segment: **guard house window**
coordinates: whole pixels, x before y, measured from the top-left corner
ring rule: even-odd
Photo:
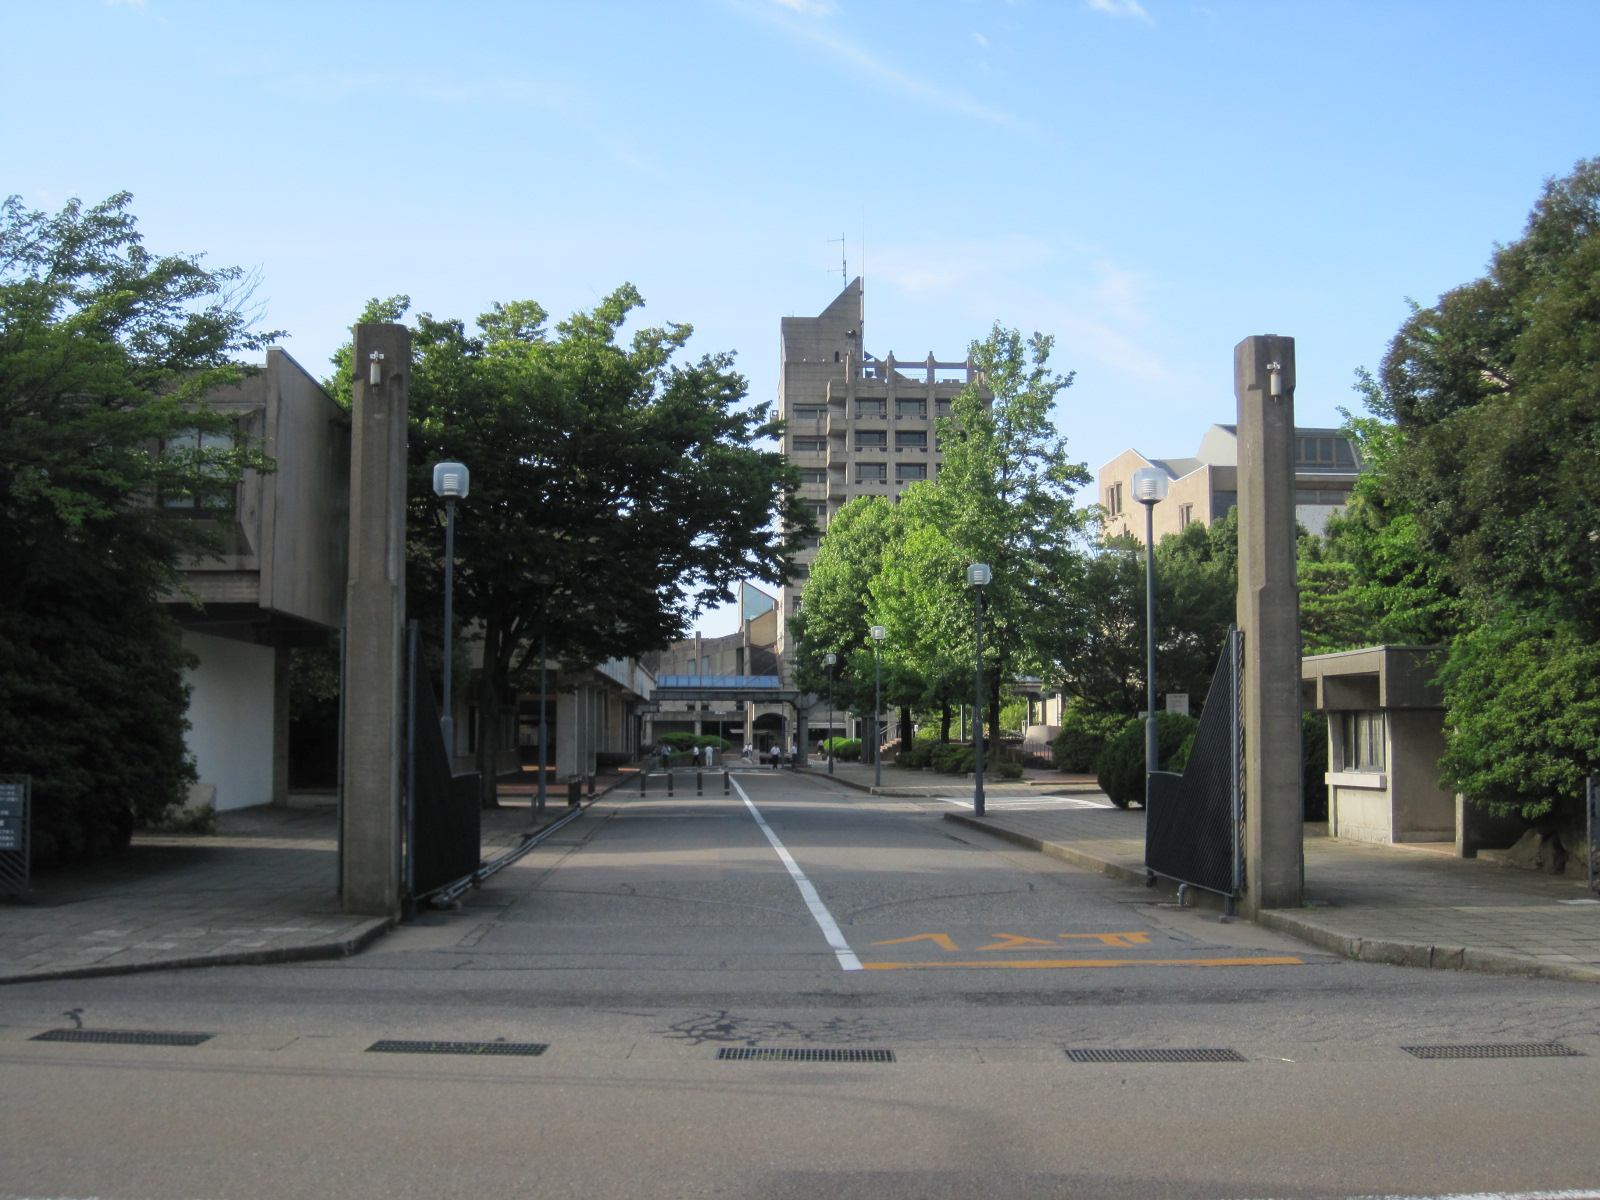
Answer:
[[[855,447],[856,451],[871,450],[878,450],[882,451],[887,449],[887,431],[870,431],[858,430],[855,435]]]
[[[925,399],[918,398],[914,399],[897,398],[895,402],[895,410],[897,419],[926,419],[927,410]]]
[[[927,433],[923,431],[896,431],[895,438],[895,445],[898,452],[917,451],[927,453]]]
[[[902,463],[896,464],[896,480],[900,482],[908,482],[926,480],[928,473],[926,463]]]
[[[875,399],[857,399],[856,404],[856,418],[868,418],[885,419],[887,412],[887,401],[883,398]]]
[[[1339,714],[1340,750],[1340,768],[1345,771],[1360,772],[1383,772],[1386,766],[1384,713],[1380,711],[1346,711]]]
[[[161,495],[161,503],[169,511],[177,515],[216,519],[235,515],[237,484],[220,482],[213,486],[204,486],[191,490],[164,489]],[[236,440],[232,431],[218,433],[189,430],[162,441],[163,454],[191,456],[200,453],[232,450]],[[206,475],[220,474],[220,468],[208,468],[202,465],[199,473]]]
[[[827,480],[827,469],[823,467],[803,467],[799,469],[802,483],[811,484],[825,484]]]
[[[856,480],[857,484],[866,483],[882,483],[887,481],[887,463],[857,463],[856,468]]]
[[[793,452],[800,453],[821,453],[827,450],[827,441],[826,437],[804,436],[794,436],[792,443]]]

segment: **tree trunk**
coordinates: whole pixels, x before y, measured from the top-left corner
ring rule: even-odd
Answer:
[[[900,706],[900,752],[904,753],[912,748],[914,739],[914,732],[912,716],[912,710],[906,706]]]
[[[985,743],[986,751],[993,749],[1000,730],[1001,688],[999,667],[997,663],[992,680],[985,680],[988,685],[988,739]]]
[[[948,744],[950,740],[950,731],[953,718],[952,707],[948,700],[943,700],[941,704],[941,716],[940,739],[941,743]]]
[[[504,654],[502,647],[503,633],[499,623],[491,619],[485,627],[483,667],[479,683],[479,725],[477,743],[477,764],[480,774],[480,807],[484,809],[498,808],[497,780],[503,722],[501,699],[504,693],[506,668],[502,661]]]

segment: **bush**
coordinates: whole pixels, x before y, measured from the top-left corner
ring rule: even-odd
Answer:
[[[1002,761],[994,765],[1001,778],[1006,779],[1019,779],[1023,777],[1024,771],[1021,764],[1008,761]]]
[[[1052,742],[1052,761],[1056,770],[1071,773],[1085,773],[1093,770],[1095,761],[1100,753],[1126,722],[1128,717],[1118,714],[1089,711],[1074,706],[1064,714],[1062,731]]]
[[[922,743],[900,753],[897,759],[897,765],[907,768],[914,769],[924,768],[931,765],[932,751],[933,747],[926,743]]]
[[[825,755],[831,752],[834,759],[838,761],[849,762],[860,761],[863,743],[858,739],[832,738],[824,741],[823,750]]]
[[[1117,807],[1125,808],[1135,802],[1143,804],[1145,789],[1145,723],[1142,717],[1128,719],[1121,731],[1108,743],[1095,762],[1095,772],[1100,787]],[[1158,761],[1163,771],[1181,771],[1198,721],[1182,714],[1158,712]]]
[[[1312,713],[1304,713],[1302,717],[1304,821],[1319,822],[1328,820],[1328,799],[1329,791],[1325,776],[1328,769],[1328,723],[1325,717]]]
[[[657,740],[658,744],[667,744],[674,752],[686,752],[698,746],[726,751],[733,746],[729,740],[716,735],[703,734],[699,735],[687,732],[674,732],[661,735]]]
[[[930,765],[937,771],[948,774],[959,775],[973,772],[975,762],[975,750],[971,745],[951,742],[942,744],[932,749],[930,757]]]

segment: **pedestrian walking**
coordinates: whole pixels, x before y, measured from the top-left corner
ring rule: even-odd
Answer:
[[[795,769],[798,764],[799,752],[797,743],[791,743],[789,754],[789,765],[791,770]]]

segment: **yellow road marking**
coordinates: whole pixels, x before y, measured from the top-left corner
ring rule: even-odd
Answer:
[[[1131,932],[1129,933],[1070,934],[1062,934],[1057,936],[1069,939],[1086,938],[1095,939],[1104,945],[1122,947],[1145,944],[1149,943],[1149,934],[1142,932]]]
[[[875,945],[889,945],[907,943],[922,940],[932,940],[943,949],[954,952],[959,949],[949,935],[940,933],[933,933],[871,943]]]
[[[868,970],[928,968],[1046,968],[1101,967],[1164,965],[1229,966],[1305,965],[1298,957],[1282,956],[1277,957],[1204,958],[1190,959],[1104,959],[982,961],[952,962],[945,961],[861,963],[862,968]]]
[[[1005,940],[979,948],[980,951],[1004,950],[1009,949],[1055,949],[1059,948],[1057,944],[1045,940],[1001,933],[991,935]]]

